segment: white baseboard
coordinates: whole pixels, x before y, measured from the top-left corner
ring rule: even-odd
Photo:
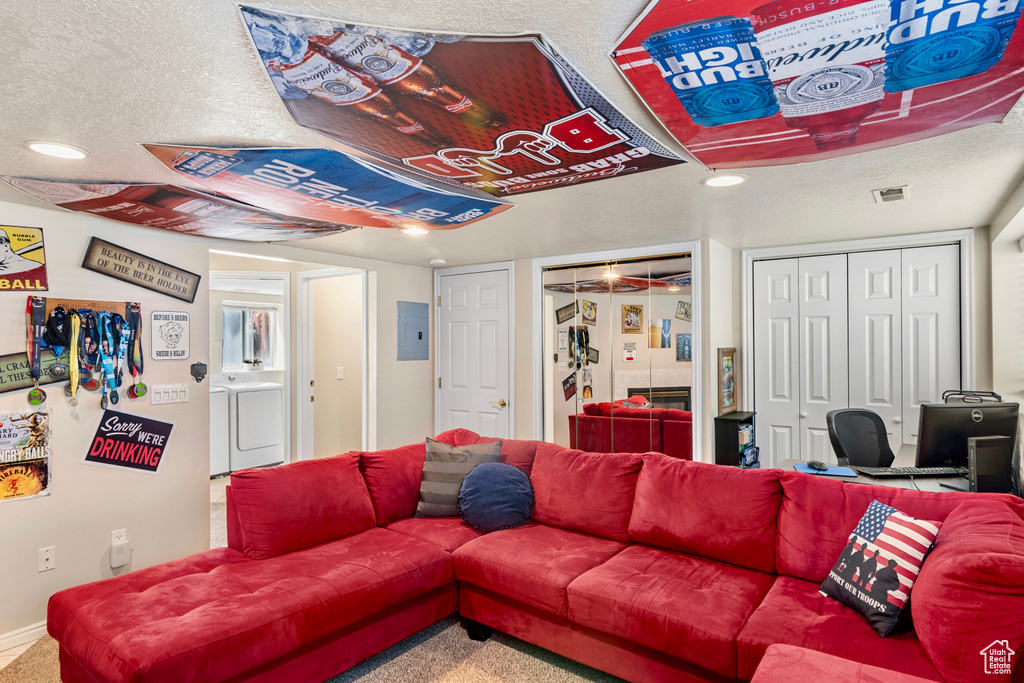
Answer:
[[[46,634],[46,621],[44,620],[37,623],[4,634],[0,634],[0,652],[37,640]]]

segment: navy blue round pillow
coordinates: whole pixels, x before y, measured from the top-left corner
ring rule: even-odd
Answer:
[[[509,464],[497,463],[483,463],[474,468],[465,478],[458,496],[458,505],[462,519],[470,526],[484,533],[521,526],[529,520],[534,502],[534,493],[529,477],[521,470]]]

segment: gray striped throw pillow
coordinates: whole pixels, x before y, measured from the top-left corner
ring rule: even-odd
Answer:
[[[458,516],[458,495],[465,477],[479,464],[499,461],[502,442],[498,441],[492,443],[454,446],[426,438],[426,453],[419,497],[415,517],[426,517]]]

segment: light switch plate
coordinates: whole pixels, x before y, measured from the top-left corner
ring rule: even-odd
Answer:
[[[189,386],[186,382],[181,384],[152,385],[149,390],[149,394],[151,398],[151,405],[167,404],[172,403],[184,403],[189,401],[189,397],[188,390]]]

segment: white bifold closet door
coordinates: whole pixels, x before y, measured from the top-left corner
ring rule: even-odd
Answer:
[[[849,253],[849,302],[850,406],[870,409],[880,415],[886,426],[890,446],[896,454],[904,440],[903,428],[902,309],[902,250]]]
[[[903,443],[916,444],[921,403],[941,403],[943,391],[954,389],[975,389],[962,386],[960,284],[960,251],[958,244],[902,250],[903,320]]]
[[[834,461],[825,418],[828,411],[848,405],[847,272],[846,254],[754,262],[754,305],[756,440],[767,463],[778,463],[788,458]]]

